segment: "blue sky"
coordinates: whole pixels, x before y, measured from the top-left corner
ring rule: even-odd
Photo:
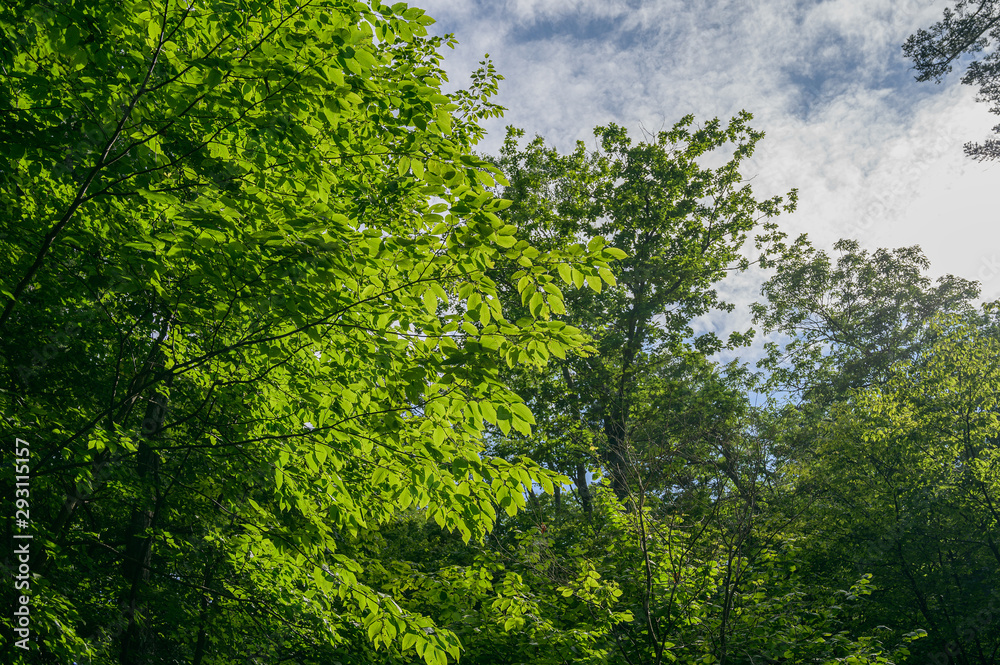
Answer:
[[[982,282],[984,299],[1000,298],[1000,230],[995,193],[1000,179],[1000,164],[980,164],[963,156],[963,143],[984,139],[999,119],[974,101],[975,91],[959,84],[958,70],[943,84],[916,83],[900,48],[908,35],[937,21],[946,2],[922,0],[697,0],[425,0],[417,3],[439,22],[430,28],[439,34],[454,33],[461,45],[444,56],[452,84],[460,87],[487,51],[504,77],[498,102],[509,108],[504,118],[490,122],[483,152],[498,149],[507,123],[541,135],[558,148],[568,151],[579,138],[594,146],[592,127],[614,121],[639,135],[640,127],[657,130],[692,112],[698,119],[727,118],[744,108],[755,115],[754,127],[767,133],[747,170],[759,198],[800,188],[799,211],[780,220],[791,236],[804,232],[820,247],[829,248],[841,237],[857,238],[868,249],[919,244],[931,261],[933,274],[951,273]],[[759,297],[760,275],[743,275],[728,281],[723,290],[744,306]],[[708,328],[745,329],[749,322],[745,306],[736,313],[703,322]]]

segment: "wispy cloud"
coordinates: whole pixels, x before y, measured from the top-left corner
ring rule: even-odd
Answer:
[[[581,138],[593,146],[592,127],[614,121],[635,131],[669,126],[688,112],[700,119],[727,118],[744,108],[755,114],[754,126],[768,134],[747,168],[761,197],[800,188],[800,210],[781,222],[790,235],[807,232],[818,246],[829,247],[840,237],[856,237],[866,248],[922,245],[937,275],[947,272],[983,281],[985,298],[1000,298],[1000,269],[987,269],[1000,253],[1000,221],[993,193],[1000,179],[1000,166],[973,163],[962,155],[962,144],[985,137],[996,120],[954,76],[943,85],[917,84],[900,48],[907,35],[938,20],[942,5],[934,0],[708,0],[424,0],[422,6],[439,21],[435,30],[455,33],[462,45],[445,59],[454,84],[460,86],[485,51],[490,53],[505,78],[499,102],[510,108],[504,119],[492,122],[483,150],[497,150],[506,123],[522,127],[564,150]],[[733,299],[744,303],[754,298],[760,277],[742,276],[723,286]],[[703,322],[708,327],[742,328],[750,321],[744,316]]]

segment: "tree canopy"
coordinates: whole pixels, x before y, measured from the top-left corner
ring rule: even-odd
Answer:
[[[949,275],[933,282],[919,247],[866,251],[858,241],[841,240],[836,261],[803,238],[790,243],[775,219],[796,207],[796,193],[758,200],[743,170],[762,136],[745,111],[727,121],[686,116],[668,130],[636,139],[615,123],[596,127],[597,148],[563,152],[512,128],[498,155],[476,153],[502,77],[485,58],[466,89],[449,92],[440,52],[456,40],[427,33],[433,19],[406,3],[248,0],[20,0],[0,6],[0,431],[13,460],[2,473],[5,579],[4,644],[16,664],[517,664],[809,663],[989,665],[1000,655],[998,624],[998,305],[974,306],[979,285]],[[755,372],[740,361],[720,366],[715,353],[745,347],[755,331],[725,330],[695,335],[697,317],[733,308],[716,291],[725,274],[750,268],[751,257],[770,273],[755,313],[761,330],[782,335]],[[960,2],[944,27],[910,42],[936,76],[950,63],[934,43],[954,28],[975,39],[946,43],[960,49],[985,47],[995,6]]]
[[[1000,38],[1000,3],[996,0],[955,0],[953,6],[945,7],[942,19],[928,29],[921,29],[909,37],[903,46],[904,54],[913,61],[918,81],[941,81],[964,55],[972,58],[961,80],[963,84],[979,86],[978,101],[989,103],[991,113],[1000,114],[1000,51],[994,47]],[[967,155],[982,160],[1000,159],[1000,139],[990,138],[980,143],[970,142],[965,145]],[[993,130],[1000,135],[1000,124]]]
[[[539,252],[517,241],[497,213],[505,204],[484,188],[503,176],[471,152],[495,77],[485,67],[474,90],[449,96],[441,93],[440,39],[426,36],[427,17],[417,8],[346,3],[126,3],[114,11],[97,2],[6,6],[3,11],[3,254],[9,266],[3,277],[4,432],[32,442],[33,646],[46,659],[147,662],[323,658],[356,634],[377,645],[415,651],[431,664],[460,653],[454,634],[403,608],[369,584],[370,564],[360,545],[371,531],[411,505],[466,540],[483,538],[501,508],[513,513],[535,481],[549,488],[555,476],[527,460],[515,463],[482,455],[485,424],[530,432],[531,412],[497,376],[502,365],[542,364],[549,353],[581,349],[582,333],[549,317],[550,301],[559,298],[555,267],[569,266],[595,283],[616,253],[596,242]],[[529,315],[509,321],[487,270],[501,257],[531,266],[519,291],[540,300]]]

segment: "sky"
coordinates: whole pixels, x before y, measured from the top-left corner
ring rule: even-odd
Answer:
[[[468,76],[487,52],[503,77],[497,101],[508,109],[503,118],[489,121],[481,152],[497,152],[507,125],[514,125],[566,152],[580,139],[594,148],[593,127],[613,122],[628,128],[632,136],[669,127],[689,112],[700,122],[716,117],[726,120],[745,108],[755,116],[751,126],[766,133],[745,170],[759,199],[799,188],[798,210],[777,220],[790,237],[806,232],[817,247],[829,250],[840,237],[855,238],[866,249],[920,245],[930,262],[933,277],[948,273],[981,282],[984,300],[1000,299],[1000,226],[995,202],[1000,163],[979,163],[963,155],[964,143],[985,139],[1000,120],[975,99],[975,89],[960,84],[961,66],[941,84],[917,83],[900,47],[909,35],[936,22],[947,2],[931,0],[417,0],[438,23],[430,27],[437,34],[454,33],[460,45],[443,53],[452,88],[468,86]],[[749,303],[760,299],[761,274],[732,277],[720,290],[739,306],[735,313],[705,318],[698,327],[726,332],[749,327]]]

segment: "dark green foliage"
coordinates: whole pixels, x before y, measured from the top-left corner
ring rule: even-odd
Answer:
[[[918,81],[940,81],[963,56],[977,56],[970,61],[962,80],[963,84],[979,86],[978,100],[991,104],[990,112],[1000,115],[1000,51],[995,48],[1000,36],[1000,3],[996,0],[955,0],[953,6],[945,8],[942,20],[927,30],[919,30],[908,38],[903,47],[904,54],[913,61]],[[966,143],[965,150],[968,155],[980,160],[1000,159],[1000,140],[990,138],[981,143]],[[1000,134],[1000,124],[993,131]]]
[[[13,663],[148,664],[473,664],[900,663],[926,627],[917,662],[991,663],[997,652],[997,394],[997,309],[972,314],[976,285],[949,276],[932,286],[917,248],[869,253],[844,240],[837,265],[802,241],[790,247],[771,218],[795,207],[795,193],[758,202],[739,171],[761,137],[746,114],[696,127],[692,117],[638,143],[615,124],[595,130],[601,148],[562,155],[515,130],[492,161],[473,154],[501,76],[484,60],[469,89],[445,95],[439,49],[453,40],[427,36],[431,18],[404,3],[246,0],[10,2],[0,8],[0,427],[4,442],[28,441],[26,472],[5,466],[0,491],[14,498],[14,474],[30,476],[30,523],[3,514],[5,540],[31,532],[30,637],[8,660]],[[751,241],[763,267],[777,268],[758,321],[793,338],[767,359],[773,386],[797,390],[795,405],[755,404],[750,371],[710,361],[713,352],[746,344],[750,333],[693,335],[694,318],[729,308],[714,288],[727,271],[745,269]],[[950,29],[989,31],[961,3]],[[9,546],[1,556],[9,600],[18,561]],[[702,164],[720,149],[730,158],[717,169]],[[15,642],[11,615],[4,615],[4,646]]]
[[[969,311],[979,292],[978,284],[948,274],[934,284],[925,274],[930,264],[917,246],[869,253],[857,241],[842,239],[833,248],[839,254],[834,264],[828,255],[802,239],[782,255],[775,274],[761,289],[768,302],[754,305],[755,321],[767,332],[777,331],[792,338],[782,347],[770,342],[767,357],[761,365],[769,371],[772,388],[790,391],[812,403],[826,404],[847,394],[849,390],[882,384],[894,363],[912,358],[919,348],[920,338],[931,318],[940,312]]]

